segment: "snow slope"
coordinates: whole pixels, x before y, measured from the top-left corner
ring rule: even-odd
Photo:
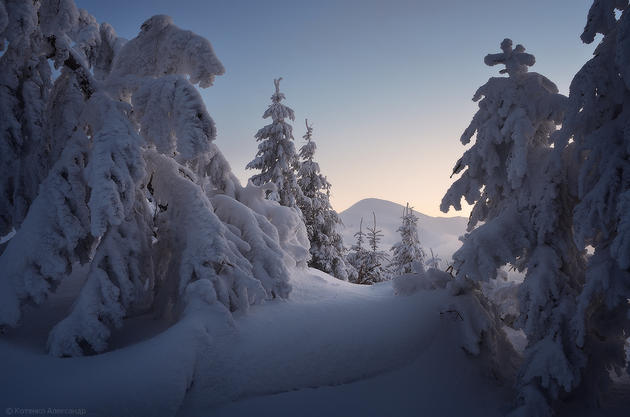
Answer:
[[[385,384],[391,390],[402,384],[408,388],[395,395],[404,397],[401,407],[406,408],[419,398],[413,386],[421,387],[427,397],[449,392],[458,396],[460,406],[483,411],[484,416],[498,415],[497,400],[488,410],[489,398],[502,389],[482,376],[474,361],[469,361],[460,347],[463,323],[439,314],[454,303],[465,302],[465,297],[454,298],[442,290],[422,291],[409,296],[395,296],[390,282],[372,286],[350,284],[311,269],[294,272],[292,276],[293,291],[289,299],[268,302],[251,308],[249,313],[235,315],[231,321],[219,305],[209,306],[202,302],[194,302],[182,320],[164,330],[151,318],[134,319],[126,332],[140,333],[130,346],[133,335],[113,337],[119,348],[97,356],[59,359],[46,355],[41,348],[41,337],[45,335],[50,321],[69,307],[63,290],[47,304],[25,315],[25,320],[31,320],[29,327],[9,331],[0,340],[0,408],[84,408],[89,415],[155,416],[237,415],[238,410],[229,407],[247,407],[263,395],[273,402],[279,393],[294,391],[297,399],[305,396],[315,401],[320,392],[344,398],[346,389],[360,393],[385,383],[380,378],[399,381]],[[454,367],[437,365],[454,361],[469,373],[471,378],[453,377]],[[290,397],[285,410],[275,415],[295,415],[290,407],[299,407],[300,400]],[[469,394],[468,384],[484,387],[482,396]],[[443,402],[437,409],[457,414],[451,403]],[[355,407],[359,397],[346,399],[346,407]],[[311,387],[330,387],[314,392]],[[269,404],[268,412],[276,407]]]
[[[377,227],[381,229],[384,235],[381,242],[381,249],[388,251],[400,238],[399,233],[396,231],[400,225],[404,206],[390,201],[373,198],[367,198],[359,201],[341,213],[340,216],[344,224],[343,236],[345,245],[349,247],[355,242],[354,235],[358,230],[361,218],[363,218],[363,228],[372,225],[373,221],[372,212],[376,214]],[[432,217],[414,211],[418,217],[418,228],[420,243],[430,257],[430,248],[445,261],[450,261],[451,255],[462,245],[458,238],[464,234],[466,229],[467,219],[463,217]]]
[[[231,321],[219,303],[212,306],[192,300],[189,309],[182,319],[171,327],[147,317],[132,320],[125,329],[123,335],[115,335],[113,342],[124,343],[125,347],[94,356],[66,358],[57,358],[46,354],[43,349],[50,326],[71,307],[72,294],[80,284],[73,276],[43,307],[27,311],[24,315],[24,325],[16,329],[8,329],[0,341],[0,408],[8,415],[54,414],[58,415],[81,414],[92,416],[175,416],[192,381],[200,348],[211,344],[214,336],[230,328]],[[72,410],[66,413],[57,413],[53,409]],[[129,335],[135,331],[138,335]]]
[[[208,305],[201,298],[191,300],[182,320],[171,326],[147,317],[133,319],[124,330],[113,335],[114,350],[97,356],[59,359],[46,355],[41,347],[49,325],[68,308],[68,296],[79,283],[71,279],[47,304],[24,315],[29,327],[7,331],[0,341],[0,408],[18,414],[24,410],[59,408],[84,410],[88,416],[297,416],[501,416],[510,408],[512,390],[489,375],[482,361],[465,353],[462,346],[468,333],[470,296],[453,297],[444,290],[422,290],[407,296],[395,296],[391,281],[371,286],[363,286],[344,282],[312,269],[293,271],[291,278],[293,289],[289,299],[266,302],[230,319],[221,304]],[[615,408],[593,411],[581,410],[579,416],[622,415],[628,391],[621,385],[613,397]],[[463,320],[441,312],[454,308],[463,312]],[[574,415],[575,408],[564,415]]]
[[[254,307],[248,315],[237,318],[238,328],[234,334],[211,347],[205,352],[192,389],[179,415],[184,416],[199,416],[199,410],[212,410],[212,415],[248,415],[245,410],[259,410],[257,397],[271,395],[269,404],[266,399],[263,415],[297,415],[303,396],[317,402],[318,390],[312,391],[311,387],[328,387],[363,380],[412,364],[399,372],[410,387],[400,396],[417,400],[417,395],[409,395],[426,385],[425,367],[435,378],[432,396],[437,391],[446,393],[459,388],[460,400],[455,410],[452,404],[436,405],[436,409],[459,411],[470,408],[482,411],[484,415],[496,415],[497,402],[488,410],[488,396],[497,393],[492,380],[483,379],[461,349],[461,321],[439,315],[454,299],[444,291],[423,291],[410,296],[394,296],[390,283],[362,286],[340,281],[312,269],[308,272],[294,276],[294,292],[289,301]],[[472,379],[452,378],[456,368],[437,366],[453,359],[470,371]],[[294,407],[294,412],[289,409],[278,411],[279,404],[274,404],[275,394],[297,390],[306,389],[287,400],[287,407]],[[318,415],[352,415],[354,406],[362,399],[356,396],[345,401],[348,408],[336,414],[326,408],[318,410]],[[468,382],[486,387],[487,396],[470,396]],[[321,388],[335,397],[344,397],[347,385],[338,392],[335,388]],[[367,382],[368,390],[383,381]],[[395,374],[388,379],[398,379],[399,375]],[[227,403],[244,399],[242,403]],[[449,373],[439,376],[447,368]]]

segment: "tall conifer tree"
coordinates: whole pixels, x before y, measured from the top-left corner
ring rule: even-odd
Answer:
[[[301,160],[300,168],[298,172],[298,184],[303,193],[303,198],[299,199],[298,206],[302,212],[309,236],[311,258],[309,266],[330,274],[342,280],[346,280],[353,275],[353,267],[346,262],[346,252],[340,232],[341,220],[337,213],[330,204],[330,191],[331,185],[327,180],[325,176],[321,174],[319,164],[313,159],[317,147],[312,138],[313,129],[306,119],[306,133],[303,137],[306,142],[301,148],[299,152]]]
[[[296,207],[302,193],[297,181],[297,172],[299,168],[299,157],[295,150],[292,126],[286,120],[295,121],[294,111],[280,102],[286,98],[279,88],[282,78],[274,79],[275,92],[271,97],[272,102],[262,116],[264,119],[271,118],[271,124],[265,126],[256,133],[255,138],[259,142],[257,156],[246,165],[246,169],[253,169],[261,171],[249,178],[254,185],[261,186],[271,183],[276,189],[269,194],[269,198],[278,202],[282,205],[289,207]]]

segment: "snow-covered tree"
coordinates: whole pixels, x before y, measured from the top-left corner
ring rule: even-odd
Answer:
[[[586,360],[581,363],[583,384],[581,388],[596,404],[600,393],[611,384],[610,371],[620,372],[628,366],[623,345],[630,334],[630,317],[628,300],[630,296],[630,13],[628,0],[595,0],[589,10],[587,23],[580,38],[586,43],[593,42],[597,34],[603,35],[594,55],[576,74],[570,86],[569,105],[554,146],[571,156],[563,160],[573,164],[577,161],[579,165],[570,178],[578,182],[570,188],[579,201],[574,210],[573,223],[576,241],[582,250],[589,244],[595,251],[588,261],[584,285],[579,295],[574,323],[574,337]],[[615,9],[621,12],[616,18]]]
[[[297,181],[297,173],[299,169],[299,157],[295,150],[292,126],[284,119],[295,120],[294,111],[280,102],[286,97],[279,89],[279,85],[282,78],[274,79],[275,92],[271,97],[272,103],[264,113],[262,117],[272,119],[271,124],[265,126],[256,133],[255,138],[259,143],[256,157],[246,165],[246,169],[253,169],[261,171],[249,179],[254,185],[261,186],[272,182],[276,187],[276,191],[270,193],[269,198],[279,202],[282,206],[295,207],[301,198],[302,192]]]
[[[426,261],[425,262],[425,266],[428,268],[436,269],[440,269],[440,265],[442,262],[442,258],[436,253],[434,253],[433,249],[430,249],[430,257],[427,257]]]
[[[349,279],[351,281],[357,283],[363,280],[366,274],[365,265],[365,260],[367,251],[367,247],[365,245],[365,241],[366,235],[362,228],[363,218],[360,221],[359,230],[354,235],[356,240],[354,246],[353,244],[347,256],[348,262],[355,272]]]
[[[0,213],[2,234],[8,230],[17,230],[0,257],[0,326],[19,326],[24,303],[42,304],[79,263],[87,264],[87,275],[68,316],[53,328],[47,341],[50,353],[60,356],[105,351],[112,326],[120,326],[126,317],[151,310],[176,318],[183,309],[187,292],[201,290],[207,303],[217,302],[234,311],[268,298],[288,296],[289,267],[305,264],[308,255],[306,231],[296,212],[264,199],[264,190],[256,186],[241,187],[213,141],[217,131],[194,84],[208,88],[224,70],[208,41],[176,26],[168,16],[153,16],[142,25],[139,35],[126,43],[107,23],[99,24],[84,10],[78,9],[72,0],[0,1],[0,40],[9,44],[1,57],[0,96],[2,135],[2,194]],[[61,71],[53,81],[49,60]]]
[[[479,102],[479,110],[460,140],[466,145],[476,133],[476,141],[455,165],[454,174],[464,171],[447,192],[440,207],[445,212],[452,206],[459,210],[461,197],[474,206],[470,217],[469,232],[454,257],[458,285],[466,287],[468,280],[484,281],[496,277],[498,268],[509,263],[527,272],[520,290],[520,316],[518,324],[527,334],[528,344],[518,380],[520,406],[516,412],[525,415],[549,415],[549,405],[564,392],[569,391],[579,382],[579,368],[585,356],[575,343],[570,322],[576,312],[575,298],[583,282],[583,255],[573,242],[571,219],[574,202],[567,187],[568,166],[559,162],[567,155],[561,150],[552,148],[552,135],[562,120],[567,101],[552,82],[540,74],[527,72],[527,68],[536,61],[520,44],[513,49],[511,40],[507,39],[501,43],[502,53],[485,56],[486,65],[504,64],[508,77],[492,78],[478,90],[473,99]]]
[[[390,272],[387,266],[390,261],[386,252],[381,250],[379,246],[382,236],[382,231],[377,228],[375,215],[373,212],[373,218],[374,222],[372,227],[367,227],[367,239],[370,249],[367,253],[366,259],[367,273],[362,283],[369,284],[385,281],[390,279]]]
[[[359,232],[356,233],[357,243],[351,248],[351,252],[348,259],[352,266],[356,269],[357,273],[356,277],[353,281],[359,284],[371,284],[389,279],[389,272],[387,268],[388,259],[387,254],[379,249],[379,243],[382,236],[381,230],[376,228],[376,218],[373,212],[374,222],[373,227],[367,227],[368,233],[362,232],[362,223],[363,219],[361,219]],[[364,244],[364,239],[367,240],[367,248]]]
[[[55,130],[58,120],[48,120],[45,114],[48,103],[64,99],[59,90],[53,91],[52,76],[47,58],[64,59],[50,55],[66,47],[64,38],[57,40],[55,34],[67,30],[68,23],[60,18],[42,28],[38,27],[37,15],[38,7],[43,13],[50,14],[51,5],[47,2],[40,6],[37,2],[1,2],[0,7],[0,50],[4,51],[0,63],[0,128],[2,135],[0,147],[0,235],[4,235],[22,223],[30,205],[36,197],[39,185],[51,167],[55,157],[63,147],[63,143],[54,143],[48,139],[47,133]],[[77,28],[89,34],[91,22],[83,18],[79,23],[77,15]],[[85,48],[89,40],[89,36],[79,42],[78,49]],[[54,49],[48,45],[53,42],[59,46]],[[72,117],[71,106],[66,116]]]
[[[391,251],[393,252],[391,261],[388,267],[393,276],[403,275],[403,274],[416,272],[417,268],[423,268],[425,260],[425,254],[419,240],[417,226],[418,218],[413,212],[413,208],[407,204],[403,212],[401,225],[397,230],[400,234],[401,240],[392,246]]]
[[[319,164],[313,160],[316,149],[316,145],[312,138],[312,126],[305,120],[307,132],[303,137],[306,142],[300,149],[299,153],[301,160],[298,176],[298,184],[303,193],[297,204],[302,213],[309,237],[311,258],[309,266],[323,271],[343,280],[347,280],[353,274],[352,267],[346,261],[346,251],[339,229],[342,223],[340,218],[330,203],[330,191],[331,185],[327,180],[325,176],[321,174]]]

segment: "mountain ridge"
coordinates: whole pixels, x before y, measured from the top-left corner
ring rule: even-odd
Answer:
[[[380,198],[373,197],[369,197],[357,201],[347,208],[338,213],[342,213],[352,209],[356,206],[358,206],[362,204],[366,204],[374,202],[379,202],[401,207],[401,211],[405,206],[399,203],[384,199]],[[417,215],[430,218],[437,219],[462,219],[467,220],[466,216],[433,216],[425,214],[419,211],[414,208],[413,212]]]

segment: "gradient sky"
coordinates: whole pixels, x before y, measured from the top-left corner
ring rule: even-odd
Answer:
[[[332,204],[340,212],[361,198],[374,197],[412,205],[421,213],[440,216],[439,201],[452,181],[449,177],[453,165],[466,148],[458,140],[476,111],[476,105],[471,99],[476,89],[490,77],[498,75],[499,67],[488,67],[483,64],[485,54],[500,52],[499,44],[506,37],[524,45],[538,60],[532,70],[547,75],[566,95],[572,76],[592,54],[594,45],[583,45],[579,38],[592,0],[514,0],[318,1],[88,0],[75,0],[79,7],[87,9],[100,22],[110,22],[120,36],[133,38],[144,20],[155,14],[169,14],[179,26],[209,38],[227,73],[217,78],[213,87],[201,92],[218,129],[217,143],[243,183],[254,172],[243,169],[258,150],[253,134],[269,121],[261,119],[273,92],[273,78],[282,77],[281,89],[287,98],[284,103],[295,110],[294,134],[297,147],[301,146],[305,117],[314,124],[314,138],[318,146],[316,158],[332,185]]]

